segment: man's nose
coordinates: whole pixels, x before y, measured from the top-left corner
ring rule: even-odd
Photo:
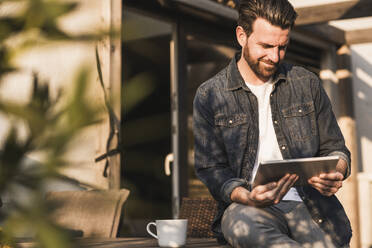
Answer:
[[[279,54],[279,50],[278,47],[272,47],[274,48],[270,49],[269,56],[268,56],[271,61],[275,63],[278,63],[280,58]]]

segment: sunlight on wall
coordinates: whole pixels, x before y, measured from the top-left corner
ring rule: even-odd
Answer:
[[[59,90],[67,91],[72,87],[71,83],[75,81],[76,74],[82,66],[89,69],[91,73],[89,92],[86,94],[91,98],[93,103],[103,103],[103,96],[101,87],[97,80],[95,53],[95,47],[96,43],[83,41],[61,41],[57,42],[45,43],[41,42],[37,45],[19,54],[13,61],[18,67],[23,68],[19,72],[10,74],[4,78],[0,88],[0,98],[19,103],[27,103],[30,99],[32,88],[32,74],[36,72],[41,82],[48,82],[51,98],[56,99]],[[88,128],[81,132],[79,136],[73,144],[70,151],[66,156],[71,165],[64,169],[63,173],[69,177],[78,180],[84,184],[91,185],[98,188],[108,188],[108,180],[102,176],[104,167],[104,162],[99,164],[94,162],[94,158],[103,153],[105,146],[105,140],[99,140],[101,136],[96,134],[107,133],[108,128],[106,124],[103,124]],[[102,10],[105,3],[99,0],[80,0],[78,9],[59,20],[59,24],[62,29],[73,35],[93,33],[100,30],[104,30],[102,18]],[[4,116],[0,116],[0,149],[2,144],[1,142],[7,134],[9,127],[9,119]],[[21,137],[27,135],[26,130],[20,126]],[[38,161],[38,155],[30,154],[30,158]]]
[[[363,136],[362,138],[361,136],[361,144],[362,160],[361,162],[363,163],[365,172],[372,174],[372,167],[371,169],[372,161],[372,156],[370,155],[372,150],[372,140],[369,138]]]
[[[371,247],[372,243],[371,233],[372,227],[372,202],[371,198],[372,194],[372,169],[371,165],[372,161],[372,129],[372,72],[372,43],[367,44],[353,45],[351,48],[353,79],[354,106],[357,131],[358,152],[359,168],[362,172],[359,172],[358,177],[359,188],[360,226],[361,247],[364,248]]]
[[[372,167],[369,165],[372,160],[372,154],[368,151],[372,151],[372,133],[371,129],[372,123],[372,72],[372,43],[356,45],[351,46],[352,53],[353,75],[354,106],[355,112],[355,117],[357,125],[359,152],[359,156],[360,168],[363,172],[372,173]]]
[[[365,173],[359,173],[358,177],[359,185],[359,194],[365,197],[360,197],[359,201],[360,211],[360,224],[361,248],[367,248],[371,247],[372,243],[371,231],[372,229],[372,213],[371,209],[372,203],[372,175]]]
[[[356,71],[356,76],[359,78],[365,83],[371,87],[372,87],[372,76],[370,75],[365,71],[360,68],[357,68]]]

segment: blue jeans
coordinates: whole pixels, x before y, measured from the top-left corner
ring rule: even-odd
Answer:
[[[264,208],[257,208],[235,203],[233,203],[226,209],[222,218],[222,232],[225,238],[230,245],[237,248],[252,247],[276,247],[280,248],[291,247],[307,247],[332,248],[336,247],[332,241],[330,236],[323,231],[313,220],[303,202],[287,201],[282,201],[278,204]]]

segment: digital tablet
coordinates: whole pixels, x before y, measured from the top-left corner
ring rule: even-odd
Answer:
[[[336,166],[339,160],[339,156],[329,156],[325,157],[316,157],[308,158],[292,159],[269,161],[262,162],[260,163],[255,177],[252,186],[263,185],[272,182],[277,181],[288,173],[291,174],[297,174],[299,177],[294,186],[303,186],[308,184],[307,182],[311,177],[316,176],[322,173],[335,172],[336,170]]]

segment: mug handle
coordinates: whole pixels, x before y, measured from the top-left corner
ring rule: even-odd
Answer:
[[[158,236],[151,232],[150,227],[152,225],[154,225],[156,228],[156,223],[154,222],[150,222],[149,224],[148,222],[146,229],[149,234],[155,238],[158,239]]]

